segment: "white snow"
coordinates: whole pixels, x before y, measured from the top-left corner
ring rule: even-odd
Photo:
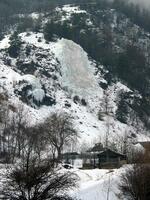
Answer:
[[[33,90],[32,94],[34,98],[35,99],[37,100],[35,101],[42,102],[43,98],[45,97],[45,93],[43,89],[36,89],[34,90]]]
[[[13,84],[14,84],[20,80],[21,76],[21,75],[17,73],[13,70],[10,68],[6,66],[1,62],[0,63],[0,85],[6,89],[9,93],[11,93],[12,96],[13,92]]]
[[[16,16],[20,18],[30,17],[34,20],[36,20],[40,18],[38,17],[42,17],[45,15],[42,13],[38,13],[34,12],[30,14],[18,14],[13,16],[17,17]]]
[[[62,10],[68,13],[86,13],[86,11],[84,10],[82,10],[78,7],[80,6],[78,6],[64,5],[62,8]],[[57,9],[59,9],[58,7]]]
[[[40,14],[41,13],[31,13],[29,16],[34,19],[35,19],[35,20],[39,18]],[[42,16],[42,13],[41,14]]]
[[[4,36],[6,37],[0,41],[0,49],[5,49],[9,47],[11,45],[9,44],[10,40],[9,39],[10,35],[6,35],[8,36]]]
[[[35,76],[31,75],[27,74],[29,75],[23,75],[21,78],[21,79],[26,81],[30,84],[31,84],[33,89],[38,89],[36,88],[41,89],[41,87],[42,87],[40,82],[39,79],[38,80]]]
[[[44,49],[49,49],[50,51],[50,45],[48,44],[46,44],[44,37],[45,36],[41,33],[35,33],[29,32],[28,34],[25,32],[18,35],[22,38],[22,40],[28,44],[32,44],[37,47],[40,47]],[[41,40],[41,42],[38,41],[39,37]]]
[[[107,200],[105,199],[114,200],[120,200],[121,196],[119,188],[120,180],[120,175],[125,172],[126,169],[128,169],[128,166],[124,166],[123,168],[110,170],[104,169],[82,170],[76,170],[75,172],[79,177],[80,179],[79,184],[79,188],[72,192],[70,192],[72,196],[74,196],[81,200]]]
[[[96,94],[99,96],[103,94],[99,87],[93,74],[92,68],[90,62],[86,53],[80,46],[76,44],[72,41],[64,39],[60,39],[56,44],[54,48],[54,51],[56,56],[60,62],[62,66],[62,79],[61,81],[63,86],[69,90],[69,91],[73,91],[73,93],[86,98],[86,97],[91,95]]]
[[[88,13],[84,10],[82,10],[78,7],[80,6],[78,6],[64,5],[62,8],[58,7],[54,10],[57,10],[55,11],[62,14],[62,20],[61,18],[62,21],[67,20],[69,20],[70,19],[72,14],[84,14]]]

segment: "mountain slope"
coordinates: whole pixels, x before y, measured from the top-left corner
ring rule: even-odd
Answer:
[[[16,106],[22,102],[29,111],[33,123],[41,122],[45,118],[52,112],[60,112],[65,111],[72,115],[75,126],[80,135],[78,147],[84,142],[91,144],[100,141],[104,143],[107,135],[112,143],[119,145],[120,138],[123,138],[125,134],[133,141],[149,139],[147,129],[134,108],[133,103],[141,100],[141,94],[132,87],[126,86],[124,81],[120,79],[116,79],[116,75],[113,74],[110,68],[102,65],[90,57],[96,50],[91,53],[87,54],[83,48],[78,44],[69,39],[58,38],[59,34],[51,41],[45,40],[44,30],[42,28],[39,34],[31,31],[11,34],[5,37],[0,43],[0,82],[1,90],[7,91],[10,104]],[[81,23],[83,28],[82,33],[87,32],[88,33],[98,31],[99,34],[103,33],[99,28],[95,29],[94,21],[91,19],[95,16],[86,11],[76,7],[72,7],[68,5],[62,8],[57,8],[52,17],[59,17],[58,23],[67,21],[67,23],[77,23],[72,18],[79,17],[82,22],[86,14],[86,27]],[[130,39],[131,35],[127,36],[124,30],[124,39],[120,46],[118,46],[120,33],[124,28],[130,24],[129,19],[123,17],[123,21],[118,24],[116,17],[117,13],[113,10],[105,10],[99,15],[105,14],[107,20],[111,19],[111,26],[117,36],[113,35],[114,41],[113,45],[114,51],[120,52],[124,51],[124,47],[125,43],[130,43]],[[119,121],[116,114],[122,93],[125,100],[121,106],[127,108],[127,113],[121,110],[121,116],[125,114],[125,122]],[[143,30],[133,24],[134,31],[138,31],[144,34]],[[42,22],[44,24],[50,19],[45,17]],[[104,34],[100,37],[103,42]],[[113,78],[110,82],[110,73]],[[113,15],[113,19],[109,17]],[[149,40],[147,36],[145,40]],[[102,22],[100,27],[103,27]],[[89,41],[91,39],[89,34]]]
[[[30,33],[30,35],[24,33],[20,35],[23,45],[20,55],[19,61],[14,58],[10,58],[11,62],[11,66],[7,66],[1,60],[1,78],[0,76],[1,84],[8,92],[11,103],[16,106],[16,103],[19,103],[19,99],[27,104],[34,122],[39,121],[39,122],[49,115],[49,113],[56,111],[60,112],[65,111],[71,114],[74,119],[75,126],[80,134],[80,138],[81,142],[86,141],[91,143],[101,138],[101,140],[105,140],[105,135],[107,131],[108,116],[105,113],[102,121],[98,120],[97,114],[100,108],[103,110],[102,100],[104,95],[104,90],[98,86],[98,78],[94,76],[94,72],[95,64],[88,60],[88,58],[82,48],[71,41],[67,40],[61,40],[57,42],[46,44],[42,34],[38,34]],[[110,125],[110,129],[109,136],[111,140],[119,135],[123,135],[127,131],[129,135],[133,134],[136,130],[132,126],[121,123],[115,119],[115,113],[117,93],[121,90],[130,90],[119,82],[114,84],[108,88],[109,98],[109,103],[113,109],[110,117],[109,115]],[[30,55],[24,60],[22,59],[26,46],[30,46],[31,50]],[[28,72],[28,63],[32,62],[36,63],[37,68],[32,74],[29,67],[29,75]],[[85,85],[84,79],[82,80],[82,76],[89,78],[89,80]],[[66,54],[61,54],[65,44],[65,48]],[[74,54],[74,62],[71,63],[70,59]],[[50,99],[47,99],[48,104],[45,104],[45,96]],[[90,64],[94,68],[88,71]],[[139,134],[138,136],[140,140],[144,138]],[[74,71],[70,73],[70,65]],[[19,69],[17,63],[19,63],[22,62]],[[1,53],[4,58],[5,51]],[[85,74],[80,73],[85,69]],[[42,42],[38,42],[39,38],[41,38]],[[58,70],[51,70],[55,67]],[[106,80],[104,80],[101,75],[101,79],[106,82]],[[79,56],[83,54],[86,57]],[[33,50],[34,54],[31,54]],[[67,76],[69,72],[69,78]],[[31,86],[29,88],[25,86]],[[26,90],[26,92],[21,92]]]

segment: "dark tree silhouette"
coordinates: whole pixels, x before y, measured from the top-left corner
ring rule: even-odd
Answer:
[[[64,146],[70,145],[71,143],[77,139],[77,133],[73,126],[72,120],[71,116],[65,113],[59,113],[61,114],[54,113],[46,120],[45,125],[46,129],[47,137],[51,145],[56,148],[58,159],[59,161],[61,158],[61,156]]]
[[[54,166],[53,161],[45,160],[39,160],[33,156],[33,157],[27,153],[26,156],[22,158],[21,163],[17,166],[13,168],[8,170],[7,179],[5,183],[3,185],[1,193],[4,197],[5,199],[22,200],[20,199],[27,200],[47,200],[45,199],[52,200],[56,199],[69,200],[74,199],[70,197],[67,193],[68,189],[73,189],[76,185],[76,183],[77,177],[69,172],[62,172],[57,169],[54,169],[53,166]]]
[[[135,164],[134,166],[130,168],[123,174],[122,173],[121,180],[122,184],[121,182],[120,188],[122,192],[123,196],[125,196],[126,199],[131,200],[149,200],[150,198],[150,166],[145,164]]]

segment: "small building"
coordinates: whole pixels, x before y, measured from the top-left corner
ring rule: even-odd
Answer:
[[[127,163],[127,160],[126,155],[119,153],[107,148],[108,149],[106,149],[98,154],[97,155],[99,162],[98,161],[99,165],[99,168],[117,168],[122,166],[122,165]]]
[[[86,169],[97,168],[99,165],[99,161],[97,155],[97,153],[90,152],[86,152],[81,154],[81,158],[83,162],[83,168]]]
[[[122,166],[122,165],[127,163],[127,159],[125,155],[112,150],[108,148],[103,148],[103,145],[100,143],[98,143],[93,146],[95,147],[90,148],[87,152],[79,154],[80,153],[74,152],[68,152],[63,154],[63,163],[66,164],[72,165],[73,167],[80,168],[88,169],[101,168],[117,168]]]
[[[97,143],[94,145],[95,146],[91,148],[86,152],[82,154],[81,153],[81,157],[83,161],[83,167],[86,168],[90,169],[93,168],[97,168],[99,165],[99,161],[98,156],[97,158],[98,153],[102,152],[104,149],[102,144],[101,143]]]
[[[101,143],[97,143],[85,153],[81,156],[83,160],[83,167],[86,168],[117,168],[127,163],[127,159],[125,155],[118,152],[112,150],[108,148],[104,148],[102,144]]]

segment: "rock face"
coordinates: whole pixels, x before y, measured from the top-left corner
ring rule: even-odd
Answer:
[[[51,106],[55,104],[55,99],[51,98],[53,97],[48,96],[44,88],[40,82],[39,79],[32,75],[26,75],[22,76],[18,83],[15,85],[14,92],[23,102],[33,107],[37,108],[44,105],[49,106]]]

